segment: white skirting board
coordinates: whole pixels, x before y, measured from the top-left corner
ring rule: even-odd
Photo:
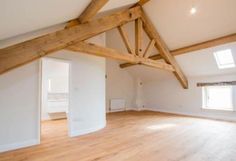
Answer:
[[[121,111],[125,110],[125,103],[126,105],[125,99],[111,99],[110,102],[110,108],[109,106],[110,110],[111,111]]]
[[[35,140],[31,140],[15,143],[3,145],[0,145],[0,152],[4,152],[17,149],[22,148],[28,147],[31,146],[40,144],[40,141],[36,139]]]
[[[228,117],[213,116],[205,115],[202,113],[203,114],[197,113],[183,112],[175,111],[160,109],[151,108],[135,109],[134,108],[129,110],[141,111],[145,110],[146,111],[151,111],[156,112],[167,113],[171,114],[180,115],[192,117],[202,118],[209,119],[224,121],[236,122],[236,117],[232,118],[233,117],[230,117],[226,118]]]
[[[219,116],[207,115],[203,113],[197,113],[183,112],[167,110],[162,109],[148,108],[126,108],[126,111],[150,111],[164,113],[178,115],[186,116],[191,117],[201,118],[208,119],[223,121],[225,121],[236,122],[236,117],[225,117]]]

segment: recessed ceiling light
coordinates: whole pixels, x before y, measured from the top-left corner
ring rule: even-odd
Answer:
[[[198,10],[194,7],[192,7],[190,11],[190,12],[193,16],[197,11]]]

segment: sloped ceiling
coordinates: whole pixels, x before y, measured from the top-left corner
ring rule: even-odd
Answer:
[[[6,39],[12,37],[22,34],[45,28],[66,22],[70,20],[78,17],[88,5],[92,0],[1,0],[0,3],[0,40]],[[137,0],[111,0],[102,8],[101,12],[102,12],[127,5],[137,2]]]
[[[166,43],[168,47],[172,50],[186,46],[213,39],[231,34],[236,33],[236,0],[175,0],[173,3],[173,0],[152,0],[143,7],[145,11]],[[209,76],[231,74],[236,74],[236,68],[226,69],[218,69],[213,53],[213,52],[224,49],[231,49],[236,63],[236,43],[231,43],[225,45],[189,53],[175,57],[177,60],[187,77]],[[123,69],[128,71],[135,77],[141,78],[143,81],[147,81],[169,79],[175,79],[172,73],[167,72],[142,66],[134,66]],[[118,32],[114,30],[107,34],[107,44],[111,47],[123,50],[125,49],[124,44],[120,45],[118,41],[119,37]],[[126,29],[129,33],[130,38],[133,42],[133,28],[128,25],[127,24]],[[190,10],[193,6],[196,7],[197,11],[195,15],[190,15]],[[156,51],[152,51],[153,55]]]
[[[143,8],[156,27],[163,39],[171,50],[193,44],[230,34],[236,33],[236,0],[154,0],[150,0]],[[7,0],[0,0],[0,17],[1,21],[0,30],[0,40],[4,44],[3,40],[22,34],[49,27],[58,24],[64,23],[79,16],[86,7],[92,0]],[[185,74],[189,77],[192,76],[218,75],[225,74],[236,74],[236,68],[221,70],[218,69],[212,53],[217,50],[227,48],[231,48],[236,62],[236,42],[222,46],[213,48],[190,53],[176,57]],[[166,79],[172,77],[175,79],[172,73],[141,66],[134,66],[123,70],[127,70],[136,77],[139,77],[145,80],[153,80]],[[111,0],[102,8],[101,12],[112,10],[135,3],[138,0]],[[107,33],[107,37],[108,47],[120,48],[115,32],[114,30]],[[196,7],[197,11],[195,15],[190,15],[190,10],[192,6]],[[126,28],[133,36],[133,29]]]
[[[176,56],[177,61],[188,78],[193,77],[198,77],[222,75],[236,75],[236,68],[222,69],[217,68],[217,64],[213,54],[213,52],[220,50],[229,49],[231,49],[233,54],[234,60],[236,63],[236,43],[231,43],[229,44],[228,44],[212,48],[202,50],[185,54],[184,55]],[[139,66],[134,66],[124,69],[126,70],[135,77],[140,79],[144,81],[156,81],[170,79],[175,79],[174,75],[172,73],[160,70],[142,66],[138,65]]]
[[[152,0],[144,6],[145,11],[156,27],[164,40],[168,46],[171,50],[185,46],[212,39],[226,35],[236,33],[236,0],[173,0]],[[197,10],[195,15],[190,15],[190,9],[194,6]]]
[[[175,0],[173,3],[173,0],[153,0],[144,6],[145,11],[168,46],[172,50],[186,46],[213,39],[231,34],[236,33],[236,0]],[[218,69],[213,53],[215,51],[226,49],[231,49],[235,61],[236,63],[236,43],[231,43],[225,45],[189,53],[175,57],[177,60],[187,77],[207,76],[231,74],[236,74],[236,68],[226,69]],[[145,81],[168,79],[175,79],[172,73],[162,71],[145,67],[135,66],[137,67],[131,67],[126,69],[133,75],[140,78]],[[195,15],[190,15],[190,9],[194,6],[197,10]]]

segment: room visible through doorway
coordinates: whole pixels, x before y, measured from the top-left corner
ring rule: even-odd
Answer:
[[[52,134],[56,134],[50,132],[52,129],[58,131],[62,132],[63,131],[67,136],[68,134],[68,122],[67,120],[69,116],[69,77],[70,63],[67,61],[59,59],[51,58],[46,58],[42,59],[42,81],[41,88],[42,86],[41,93],[41,141],[45,141],[42,139],[45,139],[49,137],[54,137],[49,135]]]

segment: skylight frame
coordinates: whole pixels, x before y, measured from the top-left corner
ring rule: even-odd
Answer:
[[[222,50],[214,52],[214,56],[218,67],[219,69],[223,69],[234,68],[236,66],[235,63],[231,49],[224,49],[226,50]],[[231,60],[230,59],[230,63],[224,63],[223,64],[224,60],[221,60],[220,57],[222,57],[222,54],[230,54],[227,56],[229,56]]]

